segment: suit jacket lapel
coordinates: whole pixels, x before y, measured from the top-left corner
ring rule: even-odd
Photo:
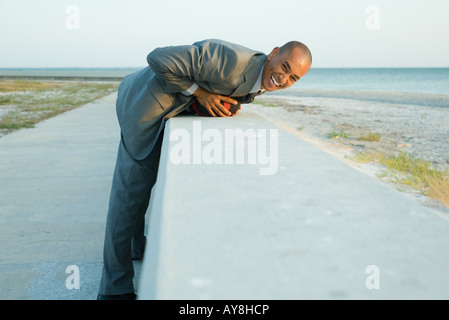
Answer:
[[[244,97],[248,94],[255,84],[259,76],[267,56],[265,55],[257,55],[252,58],[245,71],[243,75],[244,80],[236,89],[231,95],[231,97]]]

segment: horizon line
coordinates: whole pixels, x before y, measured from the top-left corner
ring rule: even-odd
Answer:
[[[146,66],[99,66],[95,67],[89,66],[90,67],[84,66],[77,66],[55,67],[19,67],[0,67],[0,70],[16,70],[20,69],[35,70],[51,69],[55,70],[72,69],[140,69],[148,67]],[[422,66],[418,67],[414,66],[385,66],[371,67],[351,66],[353,67],[345,66],[340,67],[338,66],[331,67],[312,67],[312,69],[440,69],[449,68],[449,66]]]

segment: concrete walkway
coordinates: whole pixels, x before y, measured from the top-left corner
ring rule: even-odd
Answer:
[[[96,299],[102,265],[102,250],[108,200],[119,137],[119,131],[115,113],[115,103],[116,93],[99,100],[40,123],[33,129],[23,129],[0,138],[0,299]],[[69,266],[76,266],[79,271],[79,289],[76,289],[75,280],[69,282],[70,291],[65,284],[69,276],[76,276],[74,267]]]
[[[255,259],[266,259],[280,254],[282,259],[266,269],[274,275],[262,289],[248,287],[234,295],[219,290],[203,291],[215,284],[196,273],[197,278],[185,278],[188,285],[175,292],[154,294],[154,286],[146,296],[195,299],[203,297],[254,298],[267,297],[265,290],[271,286],[299,288],[296,295],[278,289],[281,298],[449,298],[449,223],[427,208],[423,207],[396,191],[383,185],[296,137],[282,131],[279,137],[281,151],[291,143],[298,143],[304,148],[299,163],[305,175],[301,181],[288,180],[288,167],[296,162],[291,159],[286,163],[279,162],[279,172],[294,193],[289,196],[289,203],[280,200],[272,201],[266,196],[258,198],[263,207],[258,210],[264,223],[274,222],[261,238],[251,238],[251,245],[257,246],[260,239],[264,239],[275,244],[284,243],[283,247],[266,247],[270,255],[254,251],[248,256]],[[103,239],[109,193],[119,137],[119,131],[115,113],[115,93],[94,102],[38,124],[35,128],[21,130],[0,138],[0,299],[43,299],[74,300],[95,299],[101,274]],[[226,224],[233,227],[241,219],[236,232],[257,231],[260,224],[250,224],[256,220],[246,217],[229,215]],[[370,265],[379,266],[381,274],[380,290],[368,290],[365,285],[366,269]],[[260,193],[251,192],[251,181],[241,181],[241,186],[249,192],[243,200],[250,213]],[[225,245],[226,252],[244,242],[243,233],[238,233],[238,237]],[[288,215],[298,202],[311,211],[297,211],[293,224]],[[305,238],[299,243],[287,235],[294,230],[303,230]],[[73,269],[79,270],[79,288],[68,289],[77,283],[66,280],[75,275]],[[363,190],[373,192],[368,203],[359,203]],[[136,288],[140,285],[141,263],[136,263]],[[249,121],[251,117],[243,112],[237,118],[229,120]],[[347,279],[358,280],[347,290],[342,290]],[[244,263],[250,269],[260,263],[255,260]],[[197,289],[197,294],[188,296],[191,284]],[[381,208],[385,211],[359,211],[371,207]],[[303,256],[302,264],[287,264]],[[250,280],[257,284],[259,274],[255,273]],[[287,275],[293,272],[301,276],[293,279]],[[347,211],[338,210],[341,205],[349,206]],[[301,201],[296,197],[307,194]],[[217,221],[203,221],[213,225]],[[312,175],[321,172],[318,179]],[[340,194],[348,195],[343,201]]]

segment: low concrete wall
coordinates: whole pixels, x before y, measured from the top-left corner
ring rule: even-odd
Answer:
[[[148,240],[138,292],[139,299],[440,299],[449,299],[449,223],[412,199],[366,175],[320,149],[251,112],[243,111],[235,118],[205,118],[193,116],[178,116],[167,121],[158,180],[154,188],[149,211]],[[237,136],[245,136],[245,144],[231,143]]]

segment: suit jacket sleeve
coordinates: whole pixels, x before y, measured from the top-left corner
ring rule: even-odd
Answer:
[[[184,91],[190,88],[194,83],[195,73],[200,67],[199,51],[197,47],[193,46],[173,46],[169,47],[158,48],[152,51],[147,57],[147,62],[160,81],[166,93],[175,93]]]
[[[190,88],[194,83],[203,84],[208,84],[205,89],[213,88],[215,83],[221,85],[225,83],[231,86],[235,86],[238,82],[244,70],[248,64],[249,59],[253,56],[255,52],[240,46],[228,43],[216,41],[202,41],[192,45],[178,46],[173,46],[158,48],[151,52],[147,57],[148,64],[161,82],[166,93],[175,93],[184,91]]]

